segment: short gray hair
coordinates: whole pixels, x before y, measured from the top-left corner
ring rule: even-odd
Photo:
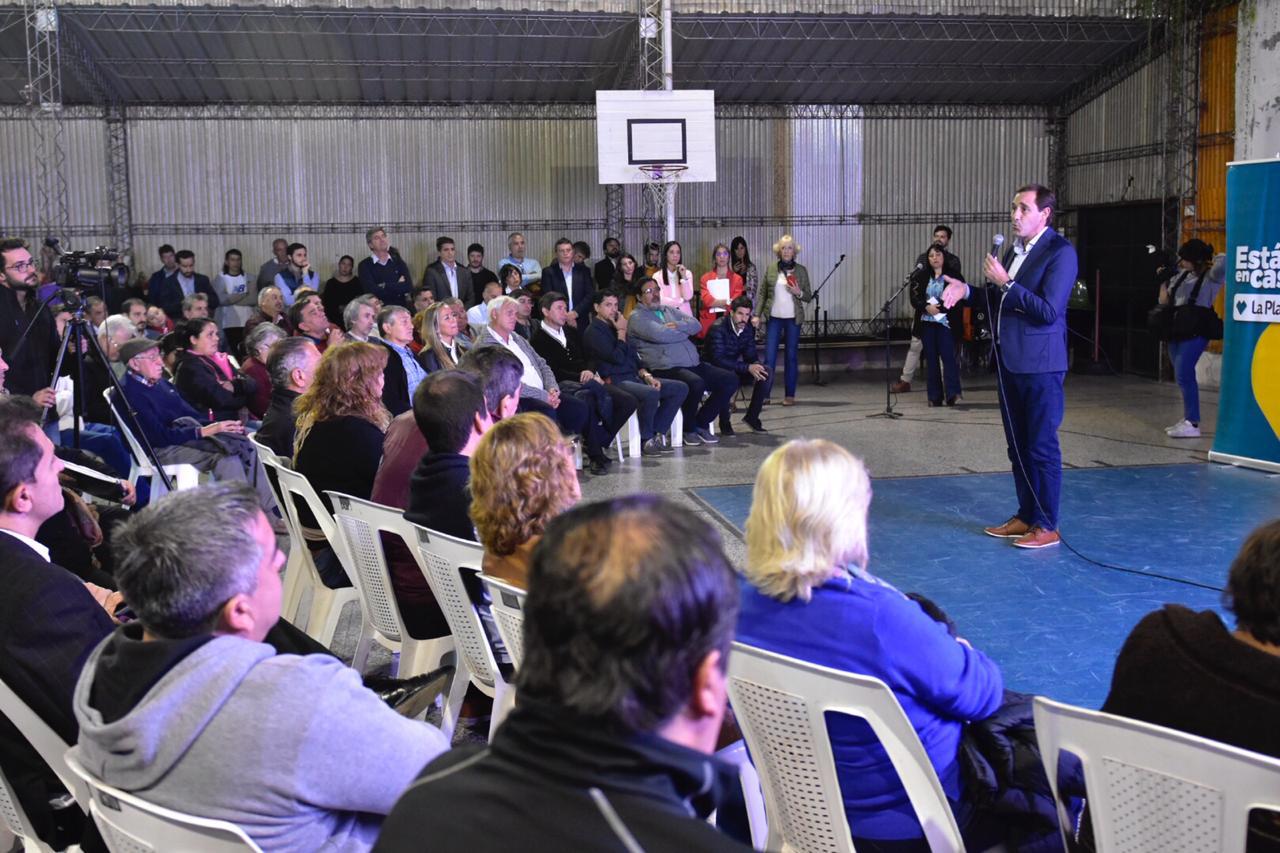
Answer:
[[[106,317],[99,329],[99,336],[104,341],[110,341],[123,331],[127,331],[130,338],[137,335],[137,328],[126,315],[116,314]]]
[[[268,339],[273,338],[279,339],[287,337],[286,331],[271,323],[259,323],[249,333],[244,344],[246,356],[256,357],[258,350],[265,345],[269,346]]]
[[[182,311],[188,310],[196,304],[201,302],[208,303],[208,298],[207,294],[201,293],[194,293],[184,297],[181,304]]]
[[[304,336],[284,338],[271,347],[266,364],[273,388],[288,389],[290,374],[296,369],[302,368],[305,362],[307,345],[314,346],[310,339]]]
[[[351,300],[344,308],[342,317],[344,328],[349,331],[355,321],[360,307],[366,305],[376,312],[376,308],[375,297],[369,294],[365,294]]]
[[[272,292],[282,296],[282,294],[279,288],[273,285],[266,286],[259,291],[257,299],[257,304],[261,307],[265,296]]]
[[[251,530],[261,510],[255,491],[242,482],[221,482],[175,492],[159,499],[117,528],[112,547],[116,562],[115,577],[124,598],[148,632],[167,639],[180,639],[209,633],[215,625],[222,605],[238,594],[248,594],[256,590],[259,567],[265,557]]]
[[[390,322],[395,315],[402,312],[407,315],[412,316],[406,307],[399,305],[388,305],[381,310],[377,316],[377,328],[380,333],[382,331],[386,323]]]

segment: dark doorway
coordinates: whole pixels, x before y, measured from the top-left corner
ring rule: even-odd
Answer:
[[[1096,301],[1096,283],[1101,279],[1101,346],[1115,369],[1153,377],[1158,376],[1159,342],[1146,330],[1146,314],[1156,304],[1157,286],[1155,282],[1156,269],[1161,265],[1161,218],[1163,205],[1158,202],[1078,208],[1077,216],[1080,274]],[[1156,254],[1148,253],[1147,245],[1156,246]]]

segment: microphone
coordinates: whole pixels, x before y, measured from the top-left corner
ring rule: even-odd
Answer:
[[[992,239],[992,246],[989,254],[993,257],[998,257],[998,251],[1005,241],[1005,236],[1001,233],[996,233]]]
[[[905,278],[905,280],[910,280],[918,272],[925,268],[925,264],[922,260],[916,264],[914,268]]]

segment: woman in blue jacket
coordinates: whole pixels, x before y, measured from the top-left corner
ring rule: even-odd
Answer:
[[[790,441],[767,457],[757,476],[751,512],[746,524],[747,562],[736,639],[747,644],[828,667],[881,679],[892,689],[929,756],[968,843],[980,832],[971,806],[965,800],[957,755],[965,722],[984,719],[1000,709],[1004,684],[998,665],[929,616],[913,600],[868,572],[867,516],[872,492],[869,477],[861,461],[839,446],[824,440]],[[859,850],[929,850],[918,822],[886,752],[863,719],[832,715],[828,724],[840,787],[852,836]]]

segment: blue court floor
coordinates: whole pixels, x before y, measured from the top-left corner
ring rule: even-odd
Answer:
[[[871,570],[905,591],[917,591],[933,599],[951,615],[961,635],[1001,664],[1009,688],[1045,695],[1085,707],[1099,707],[1107,695],[1115,654],[1140,617],[1170,601],[1221,612],[1221,591],[1231,559],[1250,529],[1280,514],[1280,476],[1204,463],[1065,470],[1062,494],[1062,532],[1072,546],[1087,557],[1113,567],[1092,564],[1064,547],[1029,553],[981,533],[981,526],[1003,522],[1015,506],[1009,473],[876,479],[871,512]],[[750,508],[751,485],[691,488],[693,496],[741,532]]]

